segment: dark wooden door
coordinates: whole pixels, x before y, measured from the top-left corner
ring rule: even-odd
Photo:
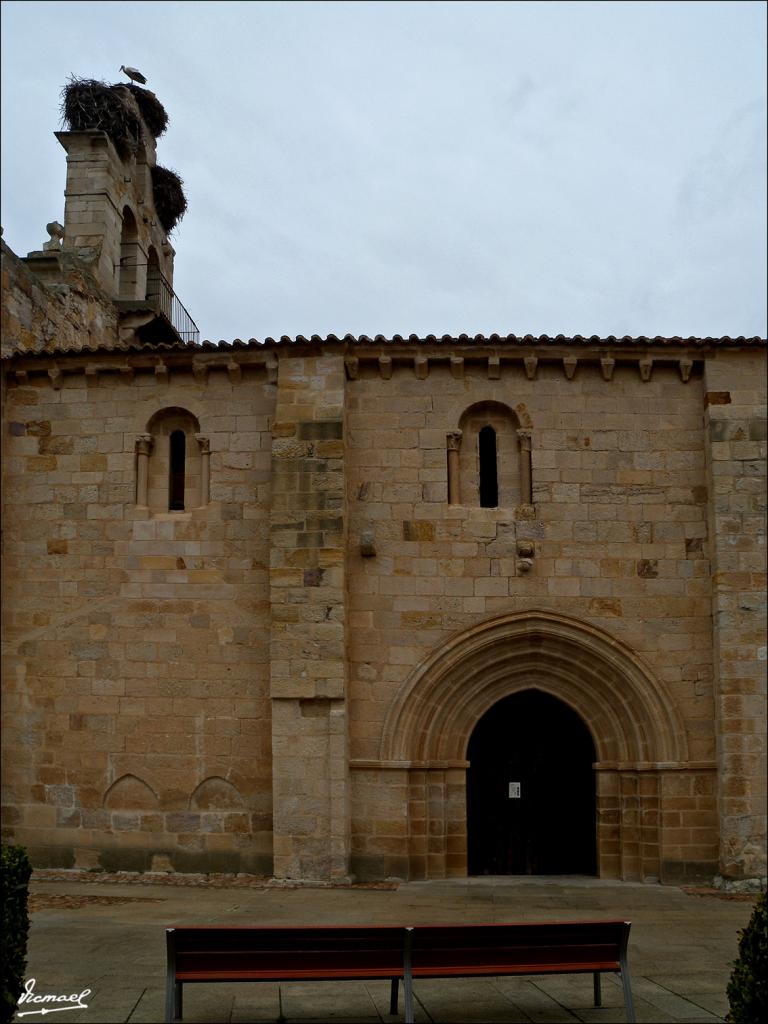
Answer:
[[[467,795],[469,874],[596,874],[595,827],[594,745],[585,723],[565,703],[540,691],[528,690],[501,700],[480,720],[470,740],[468,754]]]

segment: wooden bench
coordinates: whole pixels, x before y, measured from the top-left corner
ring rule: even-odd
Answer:
[[[404,973],[405,929],[401,926],[311,926],[305,927],[182,926],[166,929],[167,957],[166,1001],[166,1022],[183,1019],[183,985],[193,983],[269,981],[367,980],[390,979],[396,1014],[397,986]]]
[[[635,1022],[627,959],[630,921],[597,921],[593,922],[554,922],[507,924],[422,926],[409,929],[411,940],[406,944],[404,977],[405,1015],[407,1022],[413,1022],[413,979],[433,978],[591,973],[593,977],[594,1006],[601,1006],[601,974],[616,973],[621,976],[627,1022]]]
[[[263,981],[390,980],[390,1014],[397,1014],[399,980],[403,980],[406,1024],[412,1024],[414,1011],[413,979],[434,978],[592,973],[595,1006],[601,1006],[601,974],[618,973],[622,981],[627,1021],[635,1022],[627,962],[627,950],[630,922],[617,921],[469,925],[403,926],[320,926],[298,927],[200,926],[167,928],[166,1022],[183,1019],[183,985],[193,983]]]

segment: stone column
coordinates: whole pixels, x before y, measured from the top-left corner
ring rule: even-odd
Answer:
[[[761,352],[721,349],[706,359],[704,374],[704,420],[707,472],[709,547],[714,636],[714,701],[720,846],[720,873],[726,880],[753,879],[766,875],[766,774],[765,733],[766,605],[764,588],[766,461],[765,383]]]
[[[210,500],[210,441],[208,437],[196,433],[195,438],[200,448],[201,454],[201,473],[200,496],[200,505],[204,506],[208,504]]]
[[[137,460],[136,504],[140,507],[148,507],[148,480],[149,458],[154,442],[150,434],[136,436],[135,445]]]
[[[448,504],[457,505],[461,503],[460,484],[460,450],[462,435],[462,431],[454,431],[447,434],[448,468]]]
[[[344,439],[344,398],[345,376],[343,355],[325,352],[310,357],[284,356],[278,364],[276,405],[272,442],[272,496],[270,578],[271,628],[270,659],[272,711],[274,876],[326,880],[348,878],[350,842],[345,576],[346,514]]]
[[[620,774],[614,765],[606,766],[597,763],[595,772],[596,790],[597,834],[597,869],[600,878],[615,879],[622,879],[621,823]]]
[[[520,496],[521,504],[529,505],[532,504],[532,480],[531,457],[531,443],[532,433],[530,429],[519,429],[517,432],[520,450]]]

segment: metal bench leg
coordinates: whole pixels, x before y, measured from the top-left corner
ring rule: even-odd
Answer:
[[[594,1005],[596,1007],[602,1007],[601,990],[601,976],[599,972],[593,972]]]
[[[413,1024],[414,1020],[414,1011],[413,988],[412,965],[411,953],[413,928],[406,928],[404,948],[404,1000],[405,1024]]]
[[[165,1024],[172,1024],[176,1020],[181,1020],[182,1014],[182,985],[176,982],[176,963],[175,930],[170,928],[166,930],[167,961],[166,980]]]
[[[181,1021],[182,1017],[183,998],[182,993],[182,984],[176,983],[173,975],[168,973],[166,983],[166,999],[165,1018],[166,1024],[173,1024],[174,1021]]]
[[[174,978],[171,972],[169,971],[166,978],[166,990],[165,1013],[165,1024],[173,1024],[174,1018]]]
[[[629,1024],[635,1024],[636,1020],[635,1011],[632,997],[628,967],[625,959],[622,959],[620,972],[623,989],[626,1014],[626,1019]]]
[[[393,1015],[398,1013],[398,1002],[399,978],[392,978],[391,981],[390,1006],[389,1013]]]

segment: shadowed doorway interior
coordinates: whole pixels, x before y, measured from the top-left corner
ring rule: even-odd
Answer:
[[[596,758],[593,740],[582,718],[562,701],[538,690],[527,690],[500,700],[480,719],[471,736],[468,750],[467,797],[469,874],[596,874],[596,851],[595,779],[592,765]]]

